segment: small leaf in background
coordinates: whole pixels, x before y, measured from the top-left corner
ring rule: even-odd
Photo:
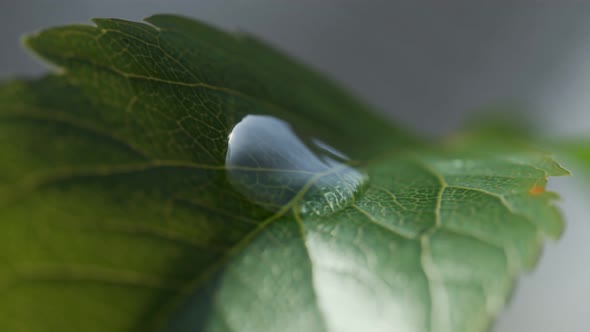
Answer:
[[[319,75],[249,37],[224,33],[194,21],[176,16],[158,15],[147,19],[148,24],[111,19],[95,19],[96,26],[75,25],[46,30],[25,40],[36,53],[63,71],[37,80],[8,82],[0,87],[0,324],[2,331],[331,331],[484,331],[507,300],[515,277],[534,266],[544,238],[557,238],[564,227],[552,194],[544,190],[547,176],[567,174],[552,158],[513,138],[510,144],[487,134],[474,140],[464,135],[446,144],[426,144],[388,123]]]
[[[559,155],[560,159],[563,159],[567,161],[574,175],[580,175],[583,184],[586,184],[588,179],[590,179],[590,140],[582,137],[570,138],[565,139],[561,138],[553,139],[547,141],[549,146]]]
[[[567,154],[572,157],[576,160],[582,164],[580,165],[586,167],[586,169],[590,170],[590,141],[581,139],[574,142],[569,142],[564,144],[562,143],[558,149],[563,151]]]

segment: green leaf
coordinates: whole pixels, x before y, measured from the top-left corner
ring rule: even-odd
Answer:
[[[33,81],[15,81],[0,85],[0,329],[4,331],[339,331],[484,331],[508,297],[513,280],[521,271],[533,267],[544,238],[558,238],[563,226],[551,193],[544,192],[546,177],[567,173],[546,154],[520,144],[498,144],[494,139],[456,139],[450,143],[427,146],[369,112],[367,108],[315,73],[244,35],[229,35],[183,17],[160,15],[148,18],[146,24],[110,19],[95,20],[96,27],[79,25],[45,30],[25,41],[37,54],[59,67],[61,73]]]
[[[577,155],[585,164],[590,166],[590,144],[586,144],[583,148],[581,148],[577,151]]]
[[[576,140],[572,140],[562,141],[557,143],[556,150],[563,153],[574,160],[586,171],[590,171],[590,141],[582,139],[578,139]]]

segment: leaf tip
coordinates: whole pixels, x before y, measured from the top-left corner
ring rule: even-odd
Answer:
[[[34,50],[34,39],[38,37],[38,35],[42,32],[33,32],[35,33],[25,34],[20,36],[19,41],[21,46],[27,50]]]
[[[552,176],[571,176],[572,174],[572,173],[557,162],[555,162],[556,165],[554,173]]]
[[[42,47],[39,43],[44,34],[48,30],[40,30],[32,33],[22,35],[19,39],[19,42],[21,46],[26,52],[30,56],[50,69],[54,74],[60,75],[64,73],[65,69],[61,67],[54,63],[43,55]]]

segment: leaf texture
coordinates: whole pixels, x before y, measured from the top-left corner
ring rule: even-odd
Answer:
[[[7,331],[307,331],[330,332],[357,331],[482,332],[505,303],[517,274],[534,266],[544,238],[558,238],[564,225],[553,203],[556,194],[545,192],[546,176],[565,175],[565,171],[545,153],[520,145],[468,140],[436,145],[424,144],[374,115],[363,105],[318,75],[248,36],[227,34],[183,17],[159,15],[146,19],[148,24],[111,19],[95,19],[96,26],[75,25],[45,30],[26,39],[26,44],[44,59],[59,67],[60,72],[35,81],[14,81],[0,85],[0,329]],[[256,147],[251,166],[228,167],[228,139],[236,127],[252,114],[283,120],[300,137],[321,139],[353,159],[314,168],[301,150],[276,143],[275,136],[255,135],[250,146]],[[318,208],[307,214],[304,202],[311,202]],[[366,179],[356,187],[349,184],[355,178]],[[278,136],[287,131],[277,124]],[[237,180],[247,191],[235,189]]]

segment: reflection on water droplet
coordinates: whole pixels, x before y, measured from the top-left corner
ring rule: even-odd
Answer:
[[[270,116],[258,115],[247,115],[233,129],[228,138],[228,149],[226,158],[227,178],[237,191],[255,203],[275,211],[290,203],[294,203],[302,214],[313,214],[322,215],[335,212],[351,204],[368,179],[365,173],[347,164],[349,160],[345,155],[319,140],[299,136],[287,122]]]

